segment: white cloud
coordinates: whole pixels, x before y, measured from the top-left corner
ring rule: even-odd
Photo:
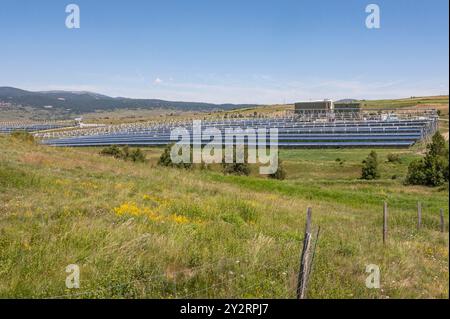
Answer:
[[[154,84],[160,84],[164,81],[158,77],[154,80]]]

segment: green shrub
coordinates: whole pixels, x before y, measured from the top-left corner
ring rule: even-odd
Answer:
[[[235,146],[233,149],[233,163],[225,163],[225,154],[222,161],[223,171],[224,174],[230,174],[237,175],[246,176],[250,175],[251,171],[250,167],[248,163],[248,148],[249,147],[245,146],[244,151],[244,162],[242,163],[238,163],[236,162],[237,154],[236,156],[237,151]]]
[[[100,154],[103,155],[108,156],[112,156],[116,158],[122,158],[123,156],[123,154],[119,147],[115,146],[117,145],[112,145],[101,150]]]
[[[168,145],[164,150],[160,157],[158,161],[158,165],[167,167],[169,166],[173,166],[173,164],[170,155],[170,150],[172,145]]]
[[[251,171],[250,167],[249,167],[248,163],[223,163],[223,173],[226,174],[243,175],[247,176],[250,175]]]
[[[377,154],[375,151],[371,151],[371,152],[368,156],[362,163],[363,163],[362,172],[361,178],[367,180],[371,180],[380,178],[380,175],[378,165],[378,159]]]
[[[269,178],[281,180],[284,180],[286,177],[286,170],[285,170],[281,160],[279,158],[278,163],[278,168],[276,172],[272,174],[269,175]]]
[[[171,148],[172,148],[174,144],[170,144],[165,147],[165,148],[158,161],[158,165],[161,166],[169,167],[184,168],[190,168],[192,167],[192,163],[173,163],[171,157]],[[192,154],[192,150],[191,148],[191,152]]]
[[[125,146],[121,149],[115,145],[113,145],[103,149],[100,153],[102,155],[109,156],[113,156],[114,158],[133,161],[134,162],[145,162],[146,160],[145,154],[138,148],[138,149],[130,151],[129,147]]]
[[[129,158],[130,156],[130,151],[128,146],[127,145],[123,147],[122,150],[122,159],[126,159],[125,160]]]
[[[129,159],[133,161],[134,162],[145,162],[146,160],[145,154],[138,148],[137,149],[132,151],[129,156]]]
[[[408,167],[408,171],[406,179],[406,183],[408,184],[415,185],[420,185],[425,184],[426,179],[425,168],[424,162],[423,159],[416,159],[410,163]]]
[[[401,163],[402,161],[399,155],[394,153],[391,153],[387,155],[387,162],[392,163]]]
[[[449,150],[444,139],[440,133],[436,132],[432,138],[432,143],[427,146],[427,153],[423,159],[416,160],[410,163],[406,179],[406,184],[432,186],[439,186],[449,182],[449,163],[448,158],[449,154]]]

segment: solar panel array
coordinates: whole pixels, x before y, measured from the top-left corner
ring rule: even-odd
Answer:
[[[0,122],[0,133],[10,133],[15,131],[19,131],[34,132],[47,130],[58,129],[73,126],[75,122],[71,121],[51,121],[37,122],[15,121],[9,121],[7,122]]]
[[[305,122],[294,116],[278,118],[226,119],[202,121],[202,130],[213,126],[221,131],[221,141],[215,138],[214,143],[226,144],[224,134],[226,129],[266,129],[265,137],[269,140],[269,128],[278,128],[278,146],[284,147],[408,147],[430,135],[437,129],[437,117],[420,117],[400,119],[396,117],[392,120],[387,119],[351,120],[324,122],[315,121]],[[44,144],[58,146],[96,146],[119,145],[154,146],[165,145],[180,141],[181,137],[177,139],[171,139],[171,131],[175,128],[185,128],[191,137],[186,143],[192,143],[194,138],[200,138],[202,144],[212,143],[213,139],[207,136],[194,136],[193,126],[192,122],[172,122],[161,123],[138,123],[117,125],[95,128],[71,130],[56,132],[49,132],[38,134]],[[246,139],[250,146],[254,141]],[[238,133],[237,136],[245,136],[245,133]]]

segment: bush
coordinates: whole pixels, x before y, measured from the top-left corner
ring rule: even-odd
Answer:
[[[145,154],[138,148],[137,149],[131,152],[128,158],[134,162],[145,162],[146,160]]]
[[[168,145],[164,150],[160,157],[158,161],[158,165],[167,167],[169,166],[173,166],[173,164],[170,155],[170,149],[172,145]]]
[[[399,155],[394,153],[391,153],[387,155],[387,162],[392,163],[401,163],[402,161]]]
[[[114,145],[107,147],[103,149],[102,150],[100,153],[101,155],[112,156],[116,158],[122,158],[123,155],[121,150],[120,149],[120,148],[115,145]]]
[[[249,166],[248,163],[223,163],[223,173],[226,174],[243,175],[247,176],[250,175],[251,171]]]
[[[172,162],[171,155],[171,148],[172,148],[174,144],[170,144],[165,147],[165,148],[158,161],[158,165],[161,166],[169,167],[186,168],[190,168],[192,167],[192,163],[179,163],[177,164]],[[191,151],[192,153],[192,148]]]
[[[286,177],[286,172],[283,165],[281,160],[279,158],[278,163],[278,168],[276,172],[272,174],[269,175],[269,178],[281,180],[284,180]]]
[[[361,178],[367,180],[371,180],[380,178],[380,175],[378,165],[378,159],[377,154],[375,151],[371,151],[367,158],[363,161],[362,174]]]
[[[225,153],[222,161],[223,171],[224,174],[228,174],[241,175],[247,176],[250,175],[251,171],[250,167],[248,163],[248,148],[246,145],[244,148],[244,158],[243,163],[238,163],[236,162],[237,154],[237,150],[235,145],[233,148],[233,163],[225,163]]]
[[[114,158],[133,161],[134,162],[145,162],[146,160],[145,154],[138,148],[138,149],[130,151],[128,146],[126,146],[121,149],[115,145],[113,145],[103,149],[100,153],[102,155],[109,156],[113,156]]]
[[[427,146],[427,153],[423,159],[418,159],[410,163],[406,179],[406,184],[432,186],[439,186],[449,182],[449,160],[448,162],[449,150],[441,133],[437,132],[432,136],[432,143]]]
[[[122,159],[126,160],[128,159],[130,155],[130,151],[128,146],[127,145],[123,147],[122,150]]]
[[[406,183],[408,184],[415,185],[425,185],[427,178],[425,172],[425,167],[423,159],[416,159],[410,163],[408,167],[408,171],[406,179]]]

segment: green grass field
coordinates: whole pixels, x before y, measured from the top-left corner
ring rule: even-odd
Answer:
[[[313,208],[313,225],[321,227],[308,295],[312,298],[448,298],[449,275],[448,268],[448,232],[439,232],[439,209],[443,207],[448,230],[448,187],[436,188],[402,185],[408,163],[422,153],[422,148],[377,150],[381,163],[381,179],[376,181],[360,181],[361,161],[368,155],[370,149],[281,150],[280,154],[287,171],[287,180],[281,181],[260,177],[254,171],[250,177],[224,176],[217,168],[185,170],[157,167],[156,162],[162,149],[144,149],[149,163],[137,164],[100,156],[95,148],[76,149],[44,147],[0,135],[0,297],[39,298],[180,298],[184,297],[295,298],[296,281],[307,206]],[[379,265],[381,272],[381,289],[368,289],[365,285],[367,264]],[[78,290],[65,288],[66,268],[69,264],[79,264],[81,286]],[[387,246],[382,244],[382,206],[385,199],[389,204],[389,234]],[[423,202],[423,227],[419,232],[416,228],[416,201]],[[386,163],[388,153],[399,153],[403,161],[398,164]]]

